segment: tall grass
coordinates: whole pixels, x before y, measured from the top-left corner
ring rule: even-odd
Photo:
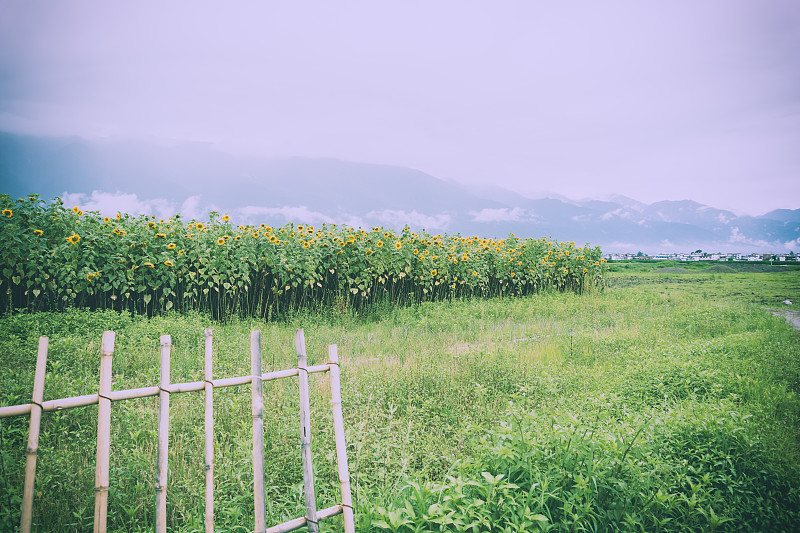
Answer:
[[[472,299],[370,309],[357,313],[335,309],[293,314],[277,322],[237,318],[214,324],[198,313],[147,318],[109,311],[19,314],[0,319],[0,405],[29,402],[37,337],[51,336],[45,399],[96,392],[101,330],[115,329],[114,389],[157,384],[159,334],[173,337],[173,381],[202,380],[203,327],[215,327],[215,376],[224,377],[247,373],[250,329],[261,329],[265,371],[294,367],[293,329],[305,328],[310,364],[324,362],[328,343],[338,344],[342,367],[343,405],[351,475],[360,531],[558,531],[797,530],[800,480],[800,336],[781,319],[746,301],[698,299],[697,290],[640,285],[581,295],[548,292],[523,298]],[[39,531],[87,531],[91,526],[96,407],[44,414],[34,520]],[[152,527],[156,401],[133,400],[113,404],[110,525],[112,531],[146,531]],[[217,522],[220,531],[249,531],[253,521],[249,388],[219,390],[215,395],[216,430]],[[296,382],[284,380],[265,385],[265,439],[269,523],[303,515]],[[184,394],[173,397],[168,507],[170,529],[189,532],[202,529],[203,498],[202,394]],[[25,418],[0,419],[1,529],[10,531],[19,520],[19,495],[27,424]],[[311,376],[313,444],[319,507],[334,504],[338,498],[332,431],[325,380]],[[323,525],[323,531],[337,531],[336,520]]]

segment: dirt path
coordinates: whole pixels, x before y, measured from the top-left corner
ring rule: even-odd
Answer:
[[[781,316],[785,318],[790,322],[795,329],[800,330],[800,312],[793,310],[787,309],[783,309],[767,308],[773,315],[777,316]]]

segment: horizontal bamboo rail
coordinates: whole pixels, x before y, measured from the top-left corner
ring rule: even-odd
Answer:
[[[100,399],[98,394],[92,394],[60,399],[44,401],[41,405],[43,412],[51,412],[98,404]],[[107,395],[110,400],[115,401],[158,396],[161,389],[157,386],[150,386],[141,388],[112,391]],[[183,393],[204,390],[206,381],[191,382],[173,384],[163,387],[165,391],[171,393]],[[252,383],[252,375],[211,380],[212,388],[246,385]],[[33,403],[12,406],[0,407],[0,418],[17,416],[30,414]],[[270,381],[298,375],[299,370],[295,368],[267,373],[261,376],[261,381]],[[326,364],[307,367],[307,373],[316,373],[327,372],[330,368],[330,364]]]
[[[307,517],[300,517],[266,529],[266,533],[281,533],[293,531],[301,528],[307,524]],[[323,520],[342,513],[342,505],[336,505],[316,512],[317,520]]]
[[[30,415],[30,423],[20,529],[24,533],[31,531],[33,492],[40,422],[42,413],[98,404],[97,455],[95,482],[95,532],[104,532],[106,527],[109,481],[110,415],[112,402],[146,397],[159,396],[155,531],[166,531],[166,496],[168,465],[169,421],[169,394],[205,391],[205,532],[211,533],[214,529],[213,474],[213,388],[250,385],[253,399],[253,459],[255,479],[254,495],[256,532],[275,533],[293,531],[306,526],[311,533],[317,531],[319,521],[343,513],[345,533],[354,532],[354,522],[344,438],[339,377],[339,364],[335,346],[329,346],[329,363],[307,367],[303,330],[298,330],[295,335],[299,367],[262,374],[261,362],[260,332],[254,330],[251,335],[251,375],[217,379],[212,379],[212,330],[206,329],[204,379],[200,381],[170,384],[170,358],[171,340],[169,335],[161,336],[161,373],[159,386],[111,391],[111,374],[115,332],[105,331],[101,347],[100,380],[97,394],[93,394],[43,401],[48,339],[40,337],[32,403],[0,407],[0,418]],[[301,453],[303,457],[306,515],[266,529],[265,523],[263,425],[263,398],[261,392],[262,382],[298,376],[301,390]],[[313,476],[310,460],[310,423],[308,403],[308,374],[331,372],[331,404],[333,413],[337,463],[343,503],[317,511],[314,497]]]

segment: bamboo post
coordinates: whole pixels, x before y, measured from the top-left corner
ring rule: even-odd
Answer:
[[[255,533],[264,533],[266,529],[266,511],[264,473],[263,405],[262,388],[262,364],[260,331],[251,331],[251,379],[253,431],[253,452],[254,488]]]
[[[301,445],[307,525],[309,533],[318,533],[318,522],[316,506],[311,452],[309,392],[308,382],[307,357],[305,348],[304,333],[302,329],[298,329],[295,334],[295,341],[298,359],[300,408],[301,414]]]
[[[157,471],[156,490],[156,506],[155,529],[156,533],[166,533],[166,499],[168,468],[169,399],[170,365],[171,335],[162,335],[160,338],[161,346],[159,398],[158,433]]]
[[[337,459],[338,475],[340,483],[345,533],[355,533],[354,518],[345,440],[341,400],[340,370],[337,349],[337,345],[329,345],[330,380],[331,394],[331,404],[333,417],[335,442]]]
[[[111,403],[109,396],[111,391],[112,371],[112,357],[114,349],[115,335],[114,331],[105,331],[102,336],[98,398],[97,457],[96,461],[95,494],[94,533],[105,533],[107,528],[107,513],[109,482]]]
[[[38,350],[31,407],[31,411],[28,440],[26,451],[26,464],[20,529],[21,533],[30,533],[32,520],[32,509],[35,480],[35,475],[42,408],[43,394],[46,369],[46,362],[49,343],[49,337],[40,337],[38,346]]]
[[[205,533],[213,533],[214,525],[214,436],[213,413],[213,374],[212,369],[213,359],[212,355],[213,341],[213,329],[205,329],[205,359],[204,370],[205,392],[205,480],[206,484],[205,501]]]

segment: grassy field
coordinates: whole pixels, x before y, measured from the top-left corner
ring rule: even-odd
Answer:
[[[202,380],[203,327],[215,328],[215,377],[238,376],[249,372],[249,330],[261,329],[265,371],[294,367],[293,330],[304,327],[311,365],[325,361],[327,343],[337,343],[342,364],[343,407],[358,531],[799,531],[800,524],[800,334],[765,308],[800,302],[800,269],[766,268],[756,272],[727,265],[611,264],[606,290],[579,295],[549,292],[522,298],[469,299],[367,309],[357,314],[332,308],[270,322],[234,318],[218,324],[197,313],[146,318],[108,311],[8,315],[0,319],[0,406],[30,402],[37,336],[51,336],[45,400],[97,391],[100,333],[115,329],[114,389],[139,387],[158,383],[158,335],[173,335],[172,382]],[[92,528],[96,406],[44,415],[33,521],[37,531],[87,531]],[[157,399],[117,402],[112,407],[111,531],[152,531]],[[249,532],[253,525],[250,392],[248,386],[216,392],[216,514],[218,531]],[[265,384],[265,435],[268,525],[303,515],[296,380]],[[170,531],[203,531],[202,393],[173,395],[168,500]],[[0,531],[12,531],[19,518],[27,418],[0,419]],[[338,498],[331,421],[325,378],[311,376],[314,465],[319,508],[334,504]],[[323,531],[339,531],[337,519],[323,524]]]

